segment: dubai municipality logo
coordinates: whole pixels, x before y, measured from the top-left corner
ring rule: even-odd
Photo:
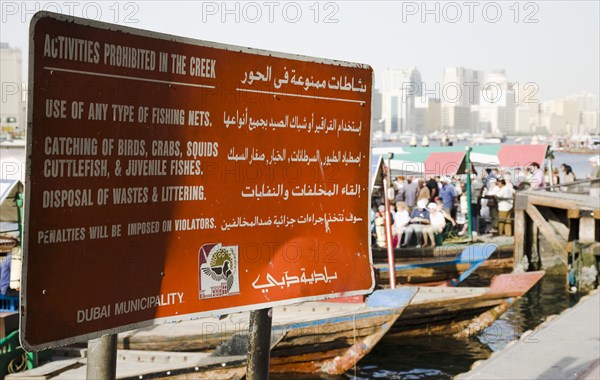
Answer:
[[[238,246],[223,246],[219,243],[215,244],[205,244],[200,248],[199,257],[199,295],[200,299],[205,299],[235,295],[239,294]]]

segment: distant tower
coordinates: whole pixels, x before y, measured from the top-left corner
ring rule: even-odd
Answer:
[[[422,91],[422,82],[420,73],[416,68],[412,67],[407,69],[387,69],[382,74],[382,117],[384,120],[384,129],[386,133],[394,133],[415,132],[416,126],[415,103],[415,98],[421,97]]]
[[[516,102],[515,91],[512,84],[508,80],[504,70],[493,70],[487,77],[484,85],[481,89],[481,96],[479,109],[480,115],[480,119],[489,123],[490,127],[490,132],[503,134],[516,132]]]
[[[442,88],[442,129],[447,129],[450,133],[471,132],[475,132],[476,126],[473,125],[473,121],[471,115],[471,106],[480,104],[480,91],[483,84],[483,72],[462,67],[446,67],[444,73],[444,84]]]

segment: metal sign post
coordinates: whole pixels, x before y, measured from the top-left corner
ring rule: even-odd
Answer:
[[[117,344],[117,334],[112,334],[110,335],[106,335],[99,338],[88,341],[86,378],[89,380],[111,380],[116,378]]]
[[[272,320],[272,308],[255,310],[250,313],[250,338],[248,352],[246,379],[250,380],[268,380],[270,357],[270,347]]]

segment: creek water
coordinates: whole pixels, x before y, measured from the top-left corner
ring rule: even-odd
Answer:
[[[526,339],[533,344],[536,343],[535,330],[548,316],[559,313],[577,303],[581,295],[569,293],[564,276],[560,275],[545,276],[526,294],[515,302],[509,310],[498,318],[492,325],[477,335],[467,338],[459,339],[423,336],[409,339],[391,339],[385,338],[354,368],[346,373],[344,377],[356,380],[371,379],[400,379],[404,380],[425,379],[449,379],[460,373],[467,372],[475,361],[487,359],[494,351],[501,350],[510,342],[517,339],[525,332],[529,330],[533,331]]]

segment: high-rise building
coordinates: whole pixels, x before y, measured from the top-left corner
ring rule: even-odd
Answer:
[[[381,92],[377,89],[373,88],[372,96],[371,117],[371,127],[372,131],[379,131],[379,130],[383,131],[382,110],[382,96]]]
[[[578,94],[573,94],[566,97],[569,100],[577,102],[579,104],[579,108],[582,112],[599,111],[600,109],[600,105],[598,99],[598,97],[592,94],[588,93],[580,93]]]
[[[489,124],[490,132],[504,134],[516,132],[516,93],[512,83],[508,81],[504,70],[495,70],[488,75],[484,84],[481,89],[480,104],[479,108],[480,116],[480,120],[484,121]]]
[[[471,105],[478,105],[480,100],[480,93],[483,82],[484,76],[482,71],[475,70],[462,67],[446,67],[444,73],[444,84],[441,90],[442,104],[442,128],[454,133],[465,132],[475,132],[476,126],[473,125],[471,110]]]
[[[556,134],[578,135],[589,134],[597,134],[600,132],[598,123],[599,115],[595,101],[596,97],[590,94],[583,94],[560,98],[542,102],[540,107],[542,124],[546,127],[549,133]]]
[[[440,99],[431,97],[425,97],[424,96],[415,99],[415,114],[416,118],[415,125],[415,133],[423,135],[442,130],[441,129],[441,118],[442,114],[441,107],[441,103]]]
[[[520,134],[529,134],[533,132],[534,126],[536,122],[537,114],[537,107],[533,107],[528,104],[521,104],[516,107],[515,122],[515,131]]]
[[[23,97],[22,66],[22,55],[20,49],[12,48],[6,43],[0,43],[0,81],[2,97],[0,111],[0,135],[12,137],[24,137],[26,126],[26,119],[25,115],[26,105]]]
[[[407,69],[386,69],[382,74],[382,117],[384,121],[384,129],[386,133],[393,133],[416,132],[415,99],[421,96],[422,92],[422,82],[420,73],[416,68],[412,67]]]
[[[566,99],[571,102],[577,102],[580,114],[579,125],[571,134],[600,134],[600,105],[597,96],[589,93],[581,93],[567,96]]]

